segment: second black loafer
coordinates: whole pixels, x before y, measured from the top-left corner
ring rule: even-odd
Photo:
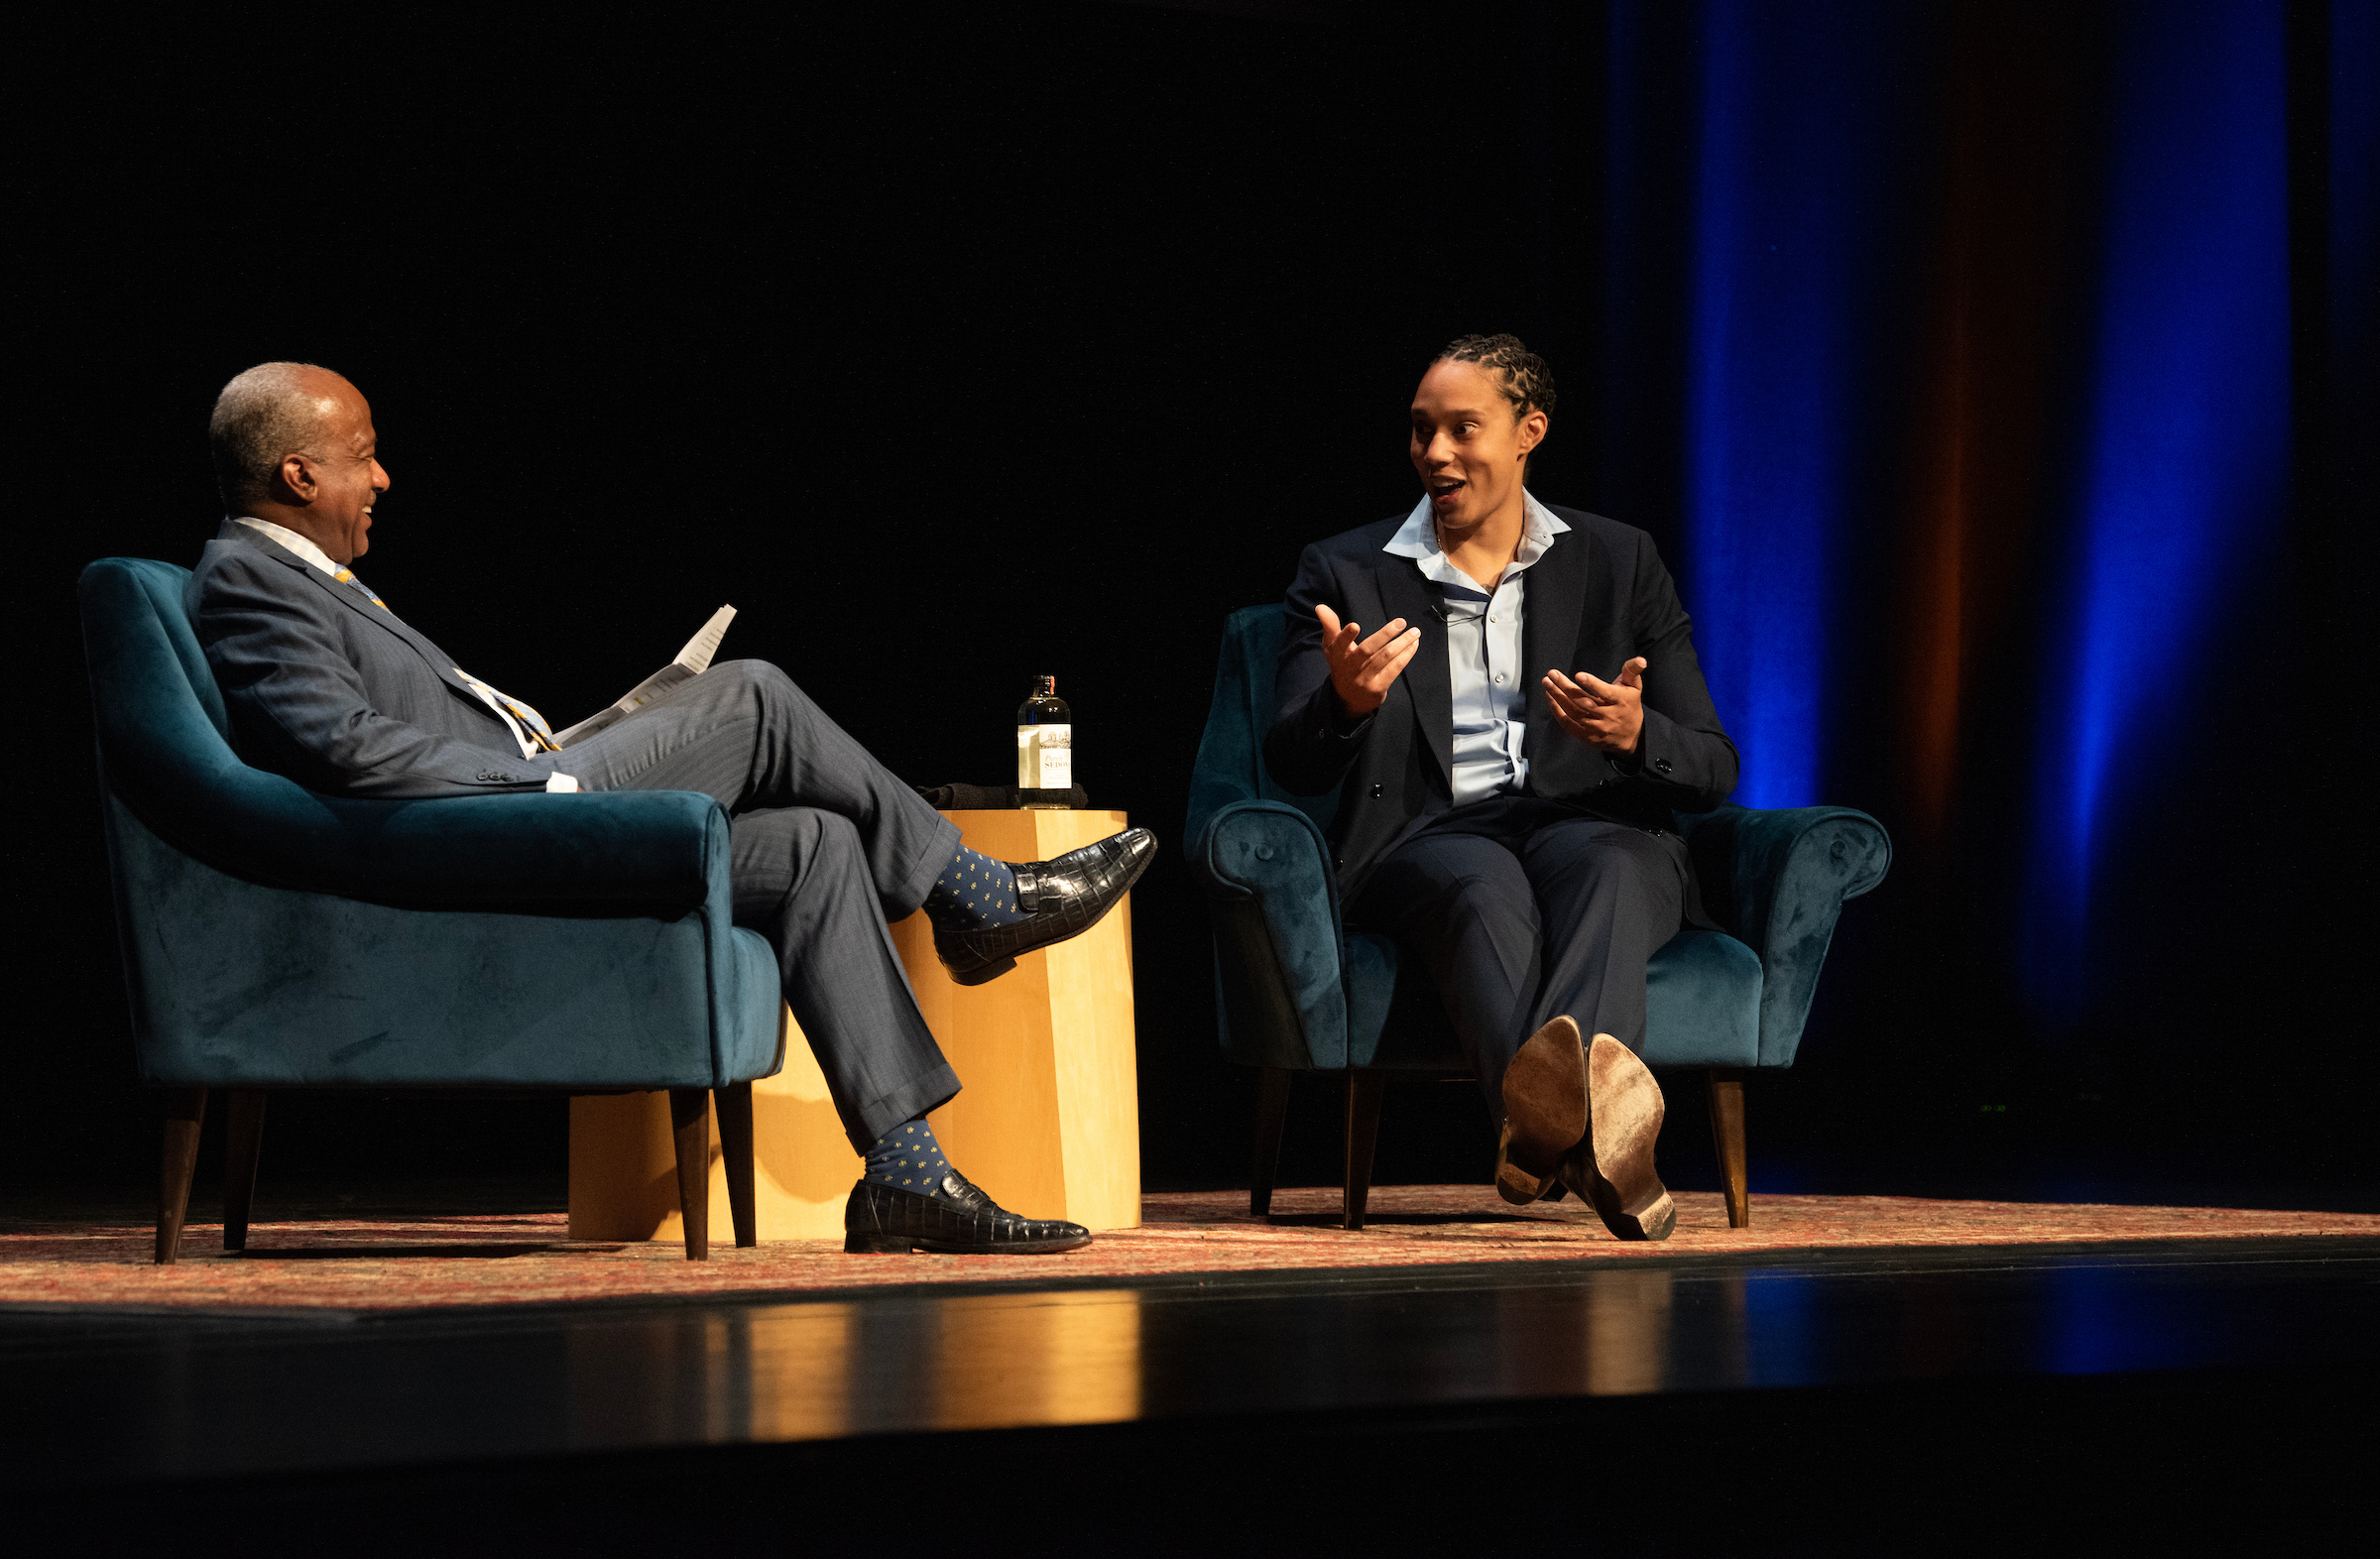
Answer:
[[[1012,968],[1015,957],[1081,934],[1099,921],[1142,875],[1156,852],[1156,841],[1149,829],[1134,827],[1047,862],[1014,865],[1013,870],[1022,919],[1007,925],[960,931],[935,930],[936,953],[957,982],[967,985],[981,984]]]

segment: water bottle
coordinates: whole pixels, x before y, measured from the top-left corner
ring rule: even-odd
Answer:
[[[1054,676],[1038,676],[1034,688],[1016,712],[1017,757],[1016,785],[1020,791],[1043,793],[1021,797],[1025,807],[1037,809],[1067,809],[1066,794],[1074,783],[1071,766],[1071,716],[1067,705],[1055,695]]]

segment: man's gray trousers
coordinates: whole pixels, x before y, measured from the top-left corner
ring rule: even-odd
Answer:
[[[832,721],[777,667],[760,660],[721,662],[613,726],[540,761],[593,790],[685,789],[712,794],[730,812],[735,921],[765,933],[778,956],[784,998],[812,1047],[850,1140],[862,1152],[888,1131],[949,1100],[961,1086],[924,1021],[886,925],[919,908],[959,845],[959,831]]]

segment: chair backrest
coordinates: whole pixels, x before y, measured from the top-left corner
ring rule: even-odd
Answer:
[[[1327,831],[1340,800],[1336,789],[1319,796],[1290,795],[1271,780],[1262,761],[1262,742],[1275,714],[1275,669],[1287,629],[1282,607],[1273,603],[1235,610],[1225,623],[1209,716],[1194,766],[1186,830],[1187,840],[1199,839],[1207,820],[1224,806],[1243,800],[1271,800],[1294,806]]]
[[[159,560],[103,557],[86,566],[79,583],[84,643],[101,763],[110,781],[137,804],[164,801],[167,810],[195,816],[234,798],[253,772],[232,751],[227,707],[187,617],[181,596],[190,571]],[[172,806],[177,796],[189,796],[191,805]]]
[[[88,565],[80,582],[86,641],[103,634],[113,655],[135,661],[147,674],[140,678],[155,702],[133,711],[114,700],[100,711],[104,729],[112,712],[147,716],[147,731],[169,733],[184,743],[205,744],[193,721],[211,726],[228,757],[229,720],[224,702],[182,604],[190,571],[168,562],[134,558],[101,558]]]
[[[328,803],[288,779],[246,765],[232,748],[227,707],[182,604],[188,570],[162,561],[104,557],[87,565],[78,581],[86,660],[92,695],[102,782],[164,840],[186,853],[242,876],[287,882],[315,875],[319,862],[279,857],[315,855],[320,813]]]

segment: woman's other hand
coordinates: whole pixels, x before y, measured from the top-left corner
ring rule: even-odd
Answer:
[[[1643,723],[1642,674],[1649,662],[1639,656],[1626,661],[1614,681],[1607,682],[1582,671],[1576,679],[1560,670],[1551,670],[1542,678],[1556,721],[1571,737],[1605,752],[1626,757],[1636,751]]]

